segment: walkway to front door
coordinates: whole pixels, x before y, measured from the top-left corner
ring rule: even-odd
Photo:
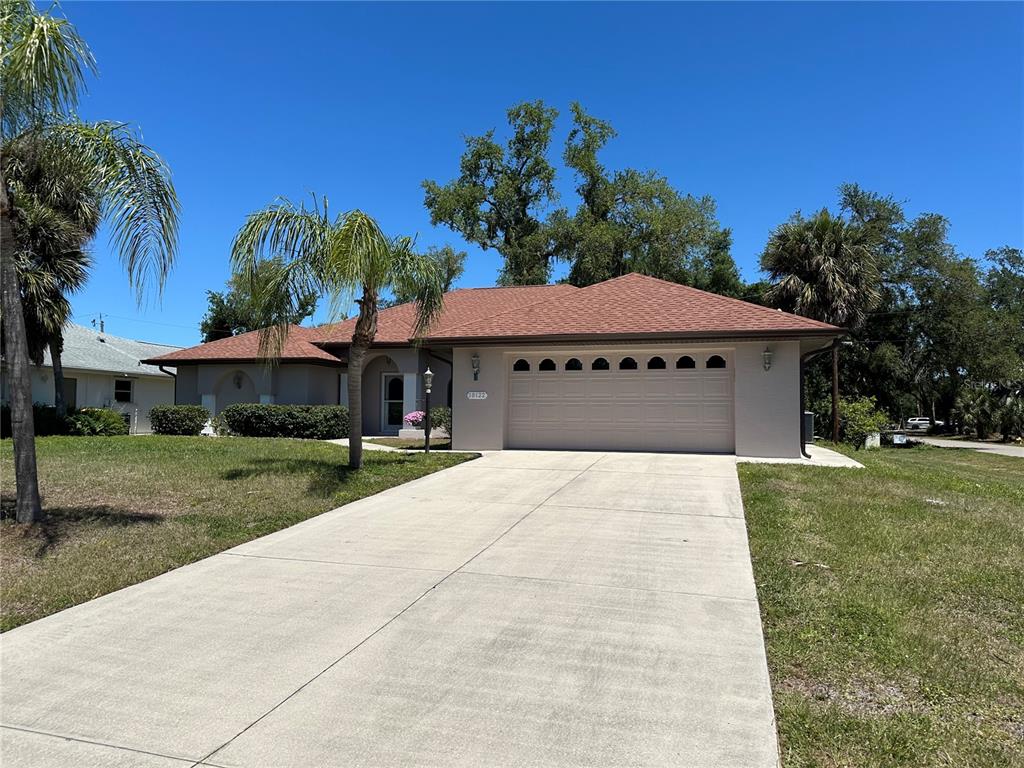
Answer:
[[[225,553],[7,632],[2,643],[4,768],[78,765],[355,766],[777,766],[771,697],[734,457],[689,455],[500,452],[372,496]]]

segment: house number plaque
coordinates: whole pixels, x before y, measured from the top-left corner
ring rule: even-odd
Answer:
[[[487,399],[487,392],[483,391],[467,391],[467,399],[472,400],[483,400]]]

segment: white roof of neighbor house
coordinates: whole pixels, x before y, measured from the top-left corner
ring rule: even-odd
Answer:
[[[141,360],[167,354],[181,348],[180,347],[126,339],[79,325],[70,324],[64,330],[64,344],[61,361],[64,368],[109,372],[122,375],[133,375],[169,377],[167,373],[161,372],[157,366],[142,364]],[[52,366],[50,354],[47,349],[44,360],[44,366]]]

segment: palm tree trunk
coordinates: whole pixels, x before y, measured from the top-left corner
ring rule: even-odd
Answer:
[[[67,415],[67,406],[65,396],[65,383],[61,357],[62,345],[62,339],[52,340],[49,346],[51,354],[51,359],[54,381],[54,403],[57,416],[62,418]]]
[[[839,350],[838,345],[834,345],[832,349],[832,391],[831,395],[832,401],[832,439],[834,443],[839,441],[840,426],[839,405],[839,370],[838,366],[839,356]]]
[[[362,465],[362,410],[361,406],[362,386],[362,367],[364,358],[376,334],[378,315],[378,297],[376,291],[366,285],[362,285],[363,295],[357,302],[360,308],[348,354],[348,375],[350,424],[349,447],[349,468],[360,469]]]
[[[353,344],[349,347],[348,362],[348,391],[350,426],[349,431],[349,467],[353,469],[360,469],[362,465],[362,367],[367,348]]]
[[[38,484],[28,345],[18,279],[13,256],[14,240],[11,222],[11,211],[5,180],[0,176],[0,302],[3,319],[9,402],[11,411],[13,445],[15,461],[16,499],[16,520],[21,523],[35,523],[43,518]]]

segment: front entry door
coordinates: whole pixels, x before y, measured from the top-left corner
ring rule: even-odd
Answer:
[[[403,427],[404,386],[404,379],[402,374],[383,374],[383,381],[381,427],[381,432],[396,434]]]

